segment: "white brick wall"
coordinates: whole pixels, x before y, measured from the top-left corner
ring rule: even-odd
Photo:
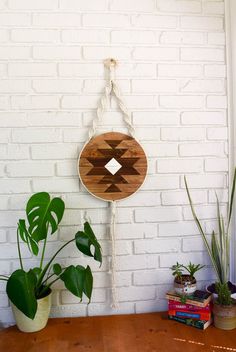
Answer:
[[[57,285],[54,292],[52,316],[64,316],[134,313],[165,309],[167,304],[163,299],[165,290],[171,286],[172,278],[169,268],[176,260],[186,263],[190,260],[209,265],[209,261],[189,208],[182,176],[187,175],[193,198],[208,234],[215,223],[214,192],[215,187],[223,203],[227,199],[228,146],[227,114],[224,15],[224,1],[194,0],[7,0],[0,2],[0,199],[0,273],[8,273],[17,268],[18,264],[15,240],[17,219],[23,214],[26,199],[34,192],[43,190],[62,195],[67,207],[61,229],[49,247],[50,254],[58,244],[72,237],[85,213],[90,217],[104,250],[104,263],[101,269],[92,262],[92,267],[95,272],[94,295],[90,306],[78,304],[76,299],[63,289],[63,285]],[[87,135],[104,83],[103,59],[112,56],[118,59],[117,77],[128,106],[131,110],[138,137],[146,151],[149,161],[149,172],[145,183],[140,191],[132,197],[118,204],[117,235],[117,283],[120,308],[113,311],[110,307],[110,283],[109,266],[110,244],[107,233],[109,210],[107,204],[90,196],[80,184],[77,176],[76,161]],[[105,115],[100,131],[124,130],[122,119],[116,104],[112,101],[111,112]],[[10,324],[13,320],[4,290],[4,284],[0,285],[0,324]],[[75,251],[61,253],[61,262],[68,264],[81,262]],[[198,276],[202,284],[212,278],[212,271],[208,268]],[[36,264],[25,247],[23,254],[26,259],[26,267]]]

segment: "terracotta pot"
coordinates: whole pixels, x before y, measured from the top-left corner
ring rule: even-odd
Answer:
[[[185,282],[181,283],[176,279],[174,281],[174,289],[177,294],[182,295],[187,295],[185,296],[191,295],[195,292],[197,288],[196,283],[196,281],[194,277],[193,280],[183,281]],[[183,275],[181,276],[183,279],[189,277],[189,275]]]
[[[24,314],[11,302],[12,309],[16,322],[16,324],[19,330],[23,332],[34,332],[38,331],[42,329],[46,326],[48,319],[51,307],[51,291],[48,295],[42,298],[37,300],[38,306],[36,314],[33,320],[29,318]]]
[[[235,328],[236,328],[236,305],[224,306],[214,303],[213,308],[214,320],[214,324],[217,328],[225,330],[231,330]]]

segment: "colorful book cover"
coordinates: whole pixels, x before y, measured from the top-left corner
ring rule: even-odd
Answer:
[[[178,317],[169,315],[168,317],[171,321],[172,320],[185,324],[185,325],[194,327],[199,329],[204,330],[212,323],[212,319],[211,319],[207,321],[199,320],[189,319],[185,319]]]
[[[170,310],[168,311],[169,315],[178,317],[186,319],[187,318],[198,320],[204,320],[206,321],[210,319],[211,318],[211,314],[210,312],[204,313],[206,312],[191,312],[174,310]]]
[[[166,299],[183,303],[184,304],[189,304],[201,307],[204,307],[208,305],[212,298],[212,295],[204,291],[197,290],[190,296],[183,296],[179,295],[172,291],[166,293]]]
[[[207,312],[211,312],[212,308],[210,303],[204,307],[201,307],[189,304],[183,304],[176,301],[170,300],[168,302],[168,308],[171,310],[188,311],[193,311]]]

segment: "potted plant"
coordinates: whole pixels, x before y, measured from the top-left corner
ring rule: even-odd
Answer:
[[[216,230],[212,230],[211,241],[209,242],[194,209],[192,201],[187,183],[186,177],[184,177],[185,185],[193,217],[197,225],[207,250],[217,277],[217,281],[221,284],[227,283],[228,287],[232,294],[236,293],[236,285],[235,285],[229,281],[230,254],[230,222],[232,213],[234,197],[235,190],[236,176],[236,168],[234,174],[230,196],[230,201],[228,207],[227,221],[225,222],[223,215],[221,214],[219,202],[217,195],[216,194],[217,210],[218,234]],[[211,293],[216,294],[216,284],[213,284],[209,286],[208,285],[207,290]]]
[[[218,328],[225,330],[231,330],[235,328],[236,328],[236,300],[231,297],[231,291],[230,291],[227,283],[221,283],[219,282],[215,285],[218,296],[213,305],[214,323],[214,325]]]
[[[20,330],[26,332],[31,332],[40,330],[46,326],[50,310],[51,294],[51,287],[56,281],[61,280],[69,291],[81,300],[85,294],[90,302],[92,293],[93,283],[93,278],[91,270],[89,266],[84,267],[80,265],[63,267],[58,263],[54,263],[58,253],[70,244],[74,243],[80,252],[88,256],[92,257],[101,264],[102,263],[101,248],[97,240],[89,223],[85,221],[83,231],[78,231],[75,235],[73,239],[69,240],[59,248],[47,263],[44,263],[45,254],[48,237],[56,232],[63,216],[65,207],[63,200],[56,197],[51,199],[49,194],[44,192],[34,194],[28,201],[26,208],[26,213],[27,221],[21,218],[18,223],[17,234],[17,244],[20,266],[20,268],[13,272],[9,277],[0,274],[0,280],[6,281],[6,291],[11,304],[17,325]],[[36,256],[40,255],[40,259],[39,266],[32,268],[28,271],[25,271],[21,254],[21,248],[20,238],[28,247],[32,254]]]
[[[197,265],[191,263],[191,262],[186,266],[177,262],[176,264],[171,267],[172,272],[173,271],[172,275],[175,277],[174,282],[174,289],[177,294],[182,295],[190,295],[195,292],[197,288],[196,284],[195,273],[204,267],[204,265],[197,264]],[[184,274],[184,269],[187,273]]]

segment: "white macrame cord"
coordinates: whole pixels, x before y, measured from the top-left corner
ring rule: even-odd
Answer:
[[[107,109],[109,104],[109,100],[113,92],[119,107],[123,114],[123,119],[127,127],[129,134],[135,139],[135,130],[132,124],[131,116],[122,98],[120,90],[115,80],[115,73],[116,61],[113,59],[109,59],[104,62],[105,66],[109,69],[109,77],[105,86],[104,93],[100,99],[96,113],[96,117],[93,119],[91,128],[89,130],[88,134],[90,139],[96,135],[97,127],[101,124],[104,113]],[[110,267],[112,290],[112,301],[111,308],[118,308],[118,302],[116,288],[116,253],[115,238],[116,212],[116,201],[111,201],[111,209],[110,232],[110,237],[112,245],[112,253]]]
[[[117,307],[118,309],[118,302],[116,288],[116,255],[115,236],[116,216],[116,201],[112,201],[111,204],[111,211],[110,230],[110,235],[112,246],[112,253],[110,267],[111,272],[112,292],[112,302],[111,307],[116,309]]]
[[[100,99],[96,113],[96,117],[93,119],[91,127],[88,132],[90,140],[96,133],[98,125],[100,124],[105,111],[106,111],[109,104],[109,99],[113,93],[118,103],[120,109],[123,113],[123,119],[127,126],[128,131],[131,136],[135,139],[135,130],[132,124],[131,116],[129,111],[126,106],[122,98],[120,90],[115,80],[115,68],[114,59],[109,59],[110,64],[105,64],[109,69],[109,78],[105,87],[103,96]]]

